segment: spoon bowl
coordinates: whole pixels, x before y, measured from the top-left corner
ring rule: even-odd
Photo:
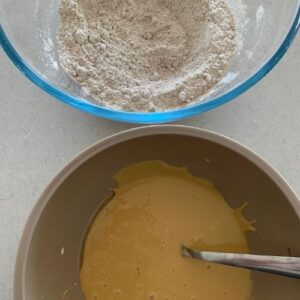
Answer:
[[[67,291],[65,299],[80,300],[85,299],[80,286],[79,274],[83,244],[90,225],[105,200],[109,198],[116,184],[113,177],[119,170],[133,163],[149,160],[160,160],[175,166],[186,166],[191,174],[207,179],[215,185],[231,207],[241,207],[246,201],[249,205],[242,214],[249,220],[256,219],[255,232],[248,235],[249,252],[254,254],[283,255],[300,256],[300,203],[295,194],[285,181],[265,162],[251,151],[229,139],[208,131],[182,126],[148,126],[134,129],[118,134],[99,142],[81,153],[68,164],[52,181],[40,197],[28,221],[20,244],[16,263],[14,292],[16,300],[62,299],[63,294]],[[253,285],[251,297],[256,300],[266,300],[299,299],[300,289],[300,280],[253,271],[252,275]]]

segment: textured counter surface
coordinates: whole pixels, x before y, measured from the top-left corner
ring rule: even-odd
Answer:
[[[37,88],[20,73],[0,49],[0,101],[1,105],[0,116],[0,300],[9,300],[13,299],[13,270],[18,243],[26,220],[39,195],[54,175],[73,157],[81,150],[107,136],[135,126],[98,119],[78,111],[57,101]],[[177,124],[191,125],[215,131],[237,140],[255,151],[270,163],[280,172],[300,196],[300,36],[298,36],[288,53],[269,75],[253,88],[238,99],[213,111],[201,115],[192,119],[179,122]]]

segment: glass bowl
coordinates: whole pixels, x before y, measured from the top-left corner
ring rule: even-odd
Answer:
[[[295,36],[300,24],[300,0],[274,0],[270,1],[252,0],[226,0],[236,17],[237,31],[239,42],[239,48],[231,65],[225,77],[198,103],[182,108],[160,112],[142,113],[120,111],[98,105],[90,101],[79,85],[72,81],[60,66],[58,59],[56,37],[60,21],[58,13],[58,0],[0,0],[0,43],[6,53],[19,69],[38,86],[61,101],[81,110],[97,116],[122,122],[141,123],[159,123],[172,121],[193,116],[202,112],[210,110],[235,98],[252,86],[267,74],[277,63],[287,50]]]

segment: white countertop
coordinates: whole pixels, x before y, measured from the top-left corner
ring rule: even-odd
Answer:
[[[57,101],[40,90],[23,76],[0,50],[0,216],[0,300],[9,300],[13,299],[12,291],[14,262],[18,244],[25,222],[40,193],[55,174],[73,157],[81,150],[107,136],[134,126],[99,119],[76,110]],[[182,121],[177,123],[200,127],[219,132],[236,140],[251,148],[273,165],[286,179],[300,196],[300,36],[298,36],[288,53],[269,75],[253,88],[238,99],[217,109],[189,120]]]

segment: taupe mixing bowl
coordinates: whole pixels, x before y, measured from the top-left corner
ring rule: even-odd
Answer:
[[[79,274],[82,248],[85,235],[92,220],[102,203],[111,193],[111,188],[115,186],[113,175],[121,168],[138,161],[158,159],[174,165],[185,166],[194,174],[204,177],[213,182],[232,207],[238,207],[246,201],[250,204],[245,212],[248,219],[256,219],[256,232],[248,234],[251,253],[257,254],[286,255],[300,256],[300,204],[295,194],[283,179],[267,164],[260,158],[239,144],[219,135],[199,129],[177,126],[154,126],[135,129],[115,135],[96,144],[83,152],[65,167],[53,180],[39,199],[27,223],[21,242],[17,259],[15,274],[15,300],[59,300],[63,299],[84,300],[80,287]],[[253,291],[251,300],[287,300],[299,299],[300,291],[300,281],[267,274],[253,273]]]

